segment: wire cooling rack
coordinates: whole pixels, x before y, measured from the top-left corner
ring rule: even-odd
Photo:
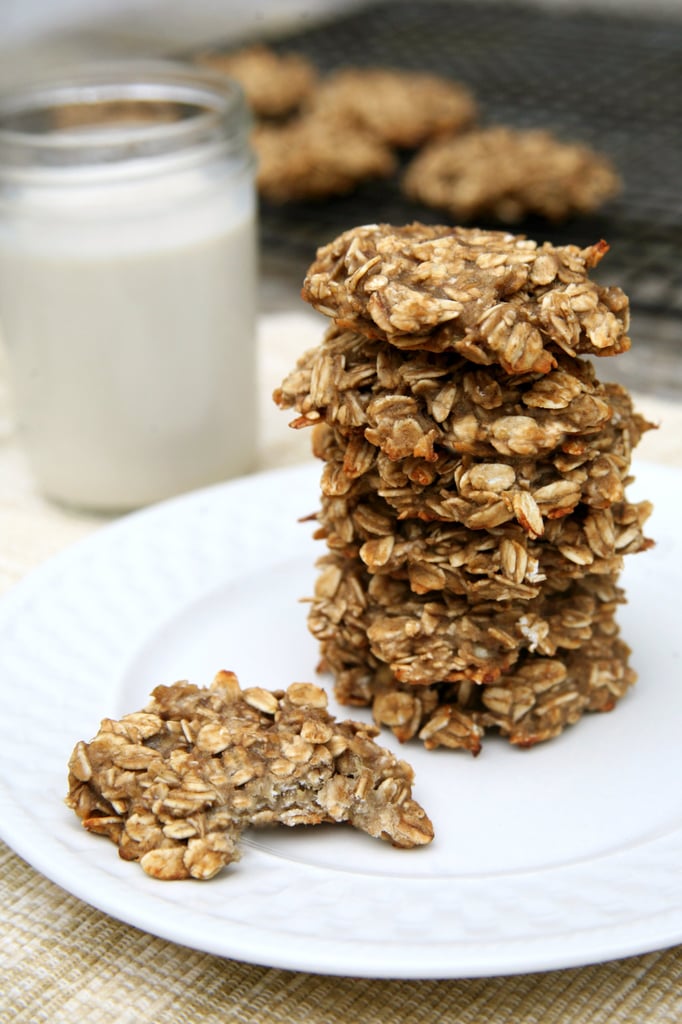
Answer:
[[[337,19],[268,41],[276,50],[302,52],[324,73],[345,65],[394,67],[437,72],[467,83],[478,98],[483,123],[547,128],[563,139],[582,140],[610,156],[624,179],[624,191],[595,215],[577,218],[558,226],[533,217],[513,228],[539,240],[583,245],[605,237],[612,249],[600,272],[605,281],[619,283],[630,295],[633,312],[670,320],[682,315],[682,19],[598,12],[551,10],[508,2],[476,2],[472,0],[393,0],[365,6]],[[416,219],[432,223],[446,221],[448,215],[406,200],[399,191],[399,173],[387,182],[368,183],[348,196],[322,202],[275,206],[263,204],[261,216],[262,246],[267,253],[309,262],[316,248],[351,226],[378,220],[399,224]],[[481,227],[501,226],[478,219]]]

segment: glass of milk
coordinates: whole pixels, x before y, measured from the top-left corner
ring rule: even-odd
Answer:
[[[249,117],[239,86],[204,71],[164,62],[126,62],[82,71],[45,83],[36,82],[0,96],[0,326],[9,357],[17,424],[40,488],[52,500],[82,509],[112,511],[130,509],[253,470],[257,448],[255,316],[256,252],[254,162],[248,145]]]

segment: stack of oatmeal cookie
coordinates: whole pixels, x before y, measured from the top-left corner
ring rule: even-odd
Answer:
[[[313,452],[324,461],[318,536],[327,542],[308,622],[343,704],[371,705],[375,719],[404,740],[418,735],[430,749],[441,745],[479,751],[484,732],[492,728],[523,747],[553,737],[588,710],[610,710],[635,679],[614,616],[624,596],[617,583],[623,555],[649,546],[641,533],[651,505],[626,501],[631,453],[648,424],[634,412],[627,392],[620,385],[599,383],[589,356],[615,355],[628,349],[628,300],[620,289],[597,286],[588,275],[607,250],[607,245],[555,247],[505,233],[415,224],[402,228],[374,224],[349,231],[319,251],[304,284],[303,297],[333,321],[320,346],[306,354],[275,394],[278,405],[298,411],[293,426],[314,426]]]

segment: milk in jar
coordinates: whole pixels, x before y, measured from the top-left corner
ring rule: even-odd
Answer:
[[[246,472],[255,467],[257,447],[255,317],[256,246],[253,165],[247,142],[248,119],[238,86],[181,68],[158,64],[117,66],[57,85],[37,86],[0,105],[0,326],[9,357],[17,424],[38,483],[48,497],[81,508],[111,511],[129,509]]]

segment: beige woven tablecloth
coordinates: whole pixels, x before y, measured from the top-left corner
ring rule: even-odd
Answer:
[[[0,844],[0,897],[3,910],[0,940],[0,1022],[16,1024],[110,1024],[187,1024],[219,1022],[367,1022],[431,1022],[573,1024],[636,1022],[679,1024],[682,1018],[682,947],[583,968],[507,977],[450,981],[383,981],[317,976],[242,964],[176,946],[106,917],[55,886]],[[103,525],[101,519],[66,512],[48,504],[37,494],[22,453],[14,437],[5,371],[0,351],[0,593],[54,553]],[[287,416],[270,405],[269,394],[301,351],[319,340],[323,323],[312,313],[263,316],[260,333],[263,468],[308,459],[308,436],[287,430]],[[682,410],[673,404],[642,396],[638,408],[663,425],[660,431],[646,435],[637,456],[682,467]]]

